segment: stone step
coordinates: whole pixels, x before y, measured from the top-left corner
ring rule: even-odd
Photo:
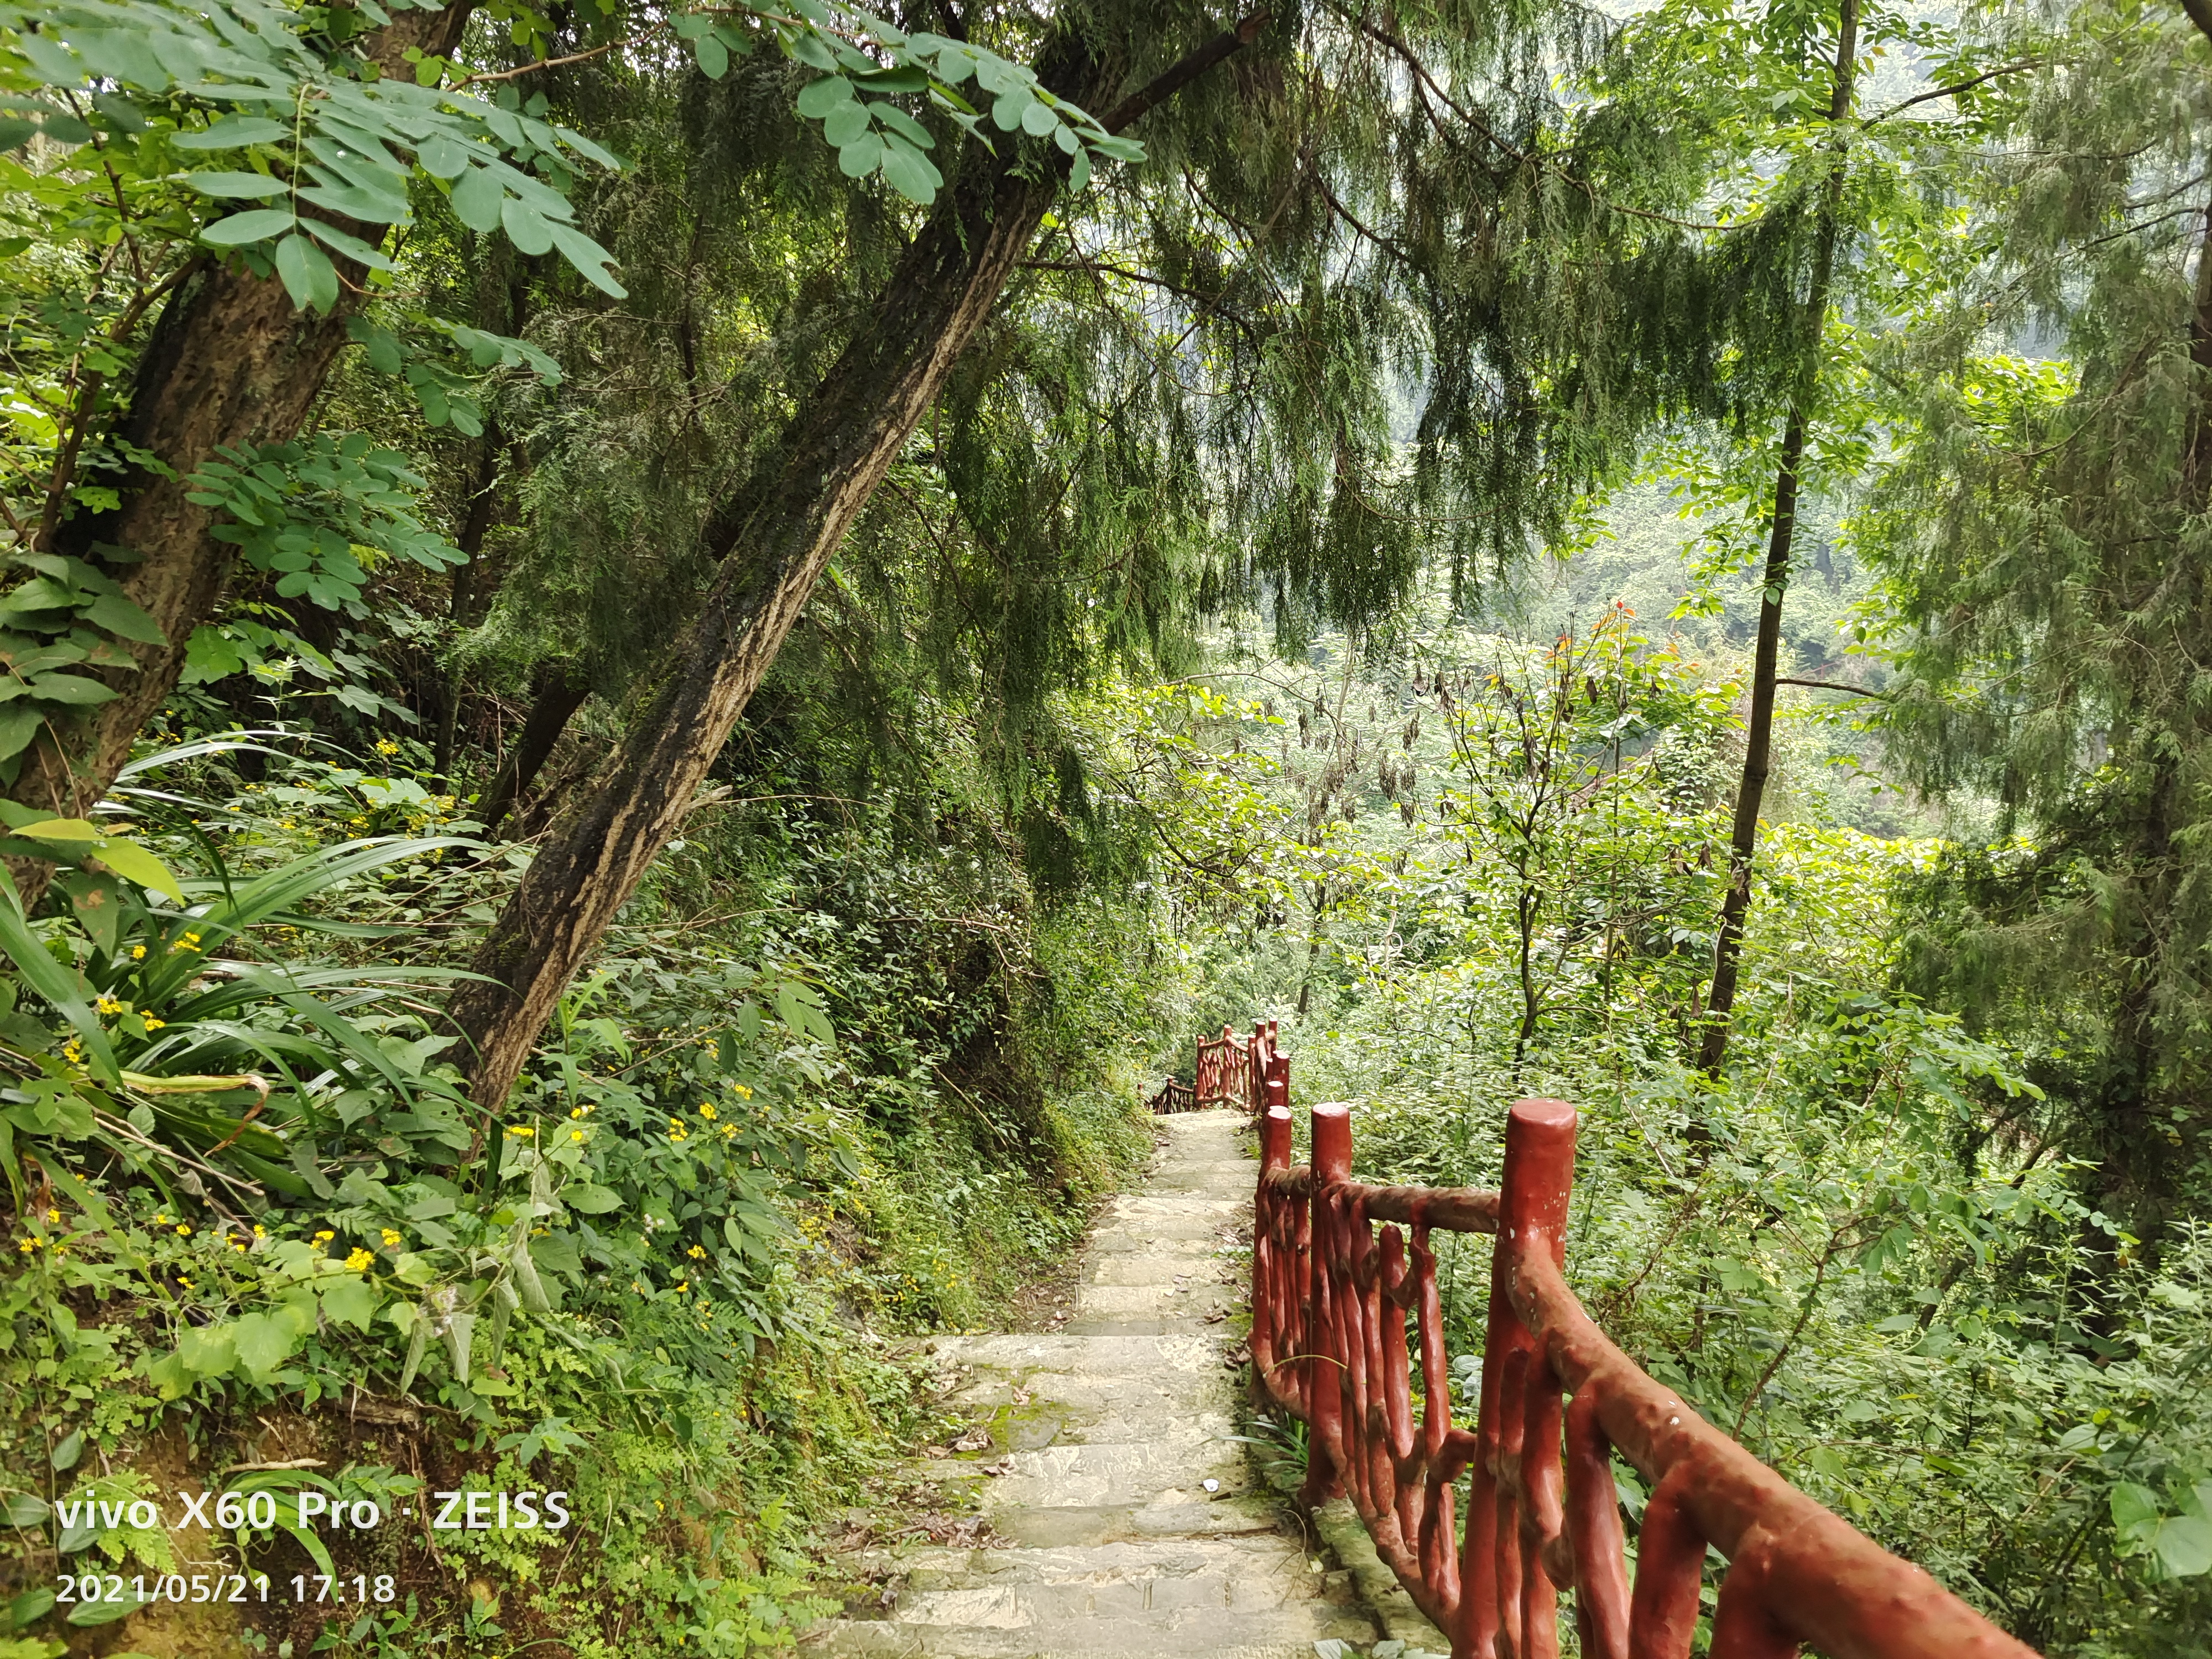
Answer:
[[[996,1370],[1018,1379],[1038,1372],[1077,1373],[1093,1377],[1144,1377],[1170,1371],[1212,1376],[1221,1370],[1222,1343],[1217,1338],[1195,1334],[1094,1335],[1060,1333],[997,1334],[939,1339],[934,1351],[940,1372],[954,1364]]]
[[[1237,1442],[1115,1443],[1050,1446],[1037,1451],[1007,1454],[1012,1472],[994,1479],[990,1495],[996,1504],[1043,1507],[1199,1503],[1212,1496],[1241,1492],[1252,1485],[1244,1447]],[[1219,1484],[1211,1494],[1202,1484],[1210,1478]]]
[[[1211,1216],[1155,1216],[1126,1224],[1108,1221],[1091,1235],[1089,1248],[1094,1254],[1124,1252],[1147,1254],[1158,1249],[1171,1254],[1182,1248],[1202,1246],[1210,1250],[1224,1244],[1232,1237],[1243,1237],[1249,1230],[1249,1208],[1240,1210],[1234,1222]]]
[[[1094,1586],[1233,1577],[1251,1568],[1274,1587],[1267,1598],[1271,1605],[1285,1600],[1314,1599],[1315,1590],[1273,1571],[1281,1565],[1283,1540],[1274,1526],[1243,1532],[1194,1536],[1170,1532],[1097,1542],[1006,1547],[927,1547],[914,1550],[899,1558],[910,1594],[970,1587],[1086,1584]]]
[[[1181,1285],[1172,1283],[1142,1285],[1094,1285],[1082,1288],[1071,1322],[1140,1317],[1183,1320],[1194,1328],[1201,1324],[1206,1313],[1225,1310],[1237,1299],[1237,1291],[1218,1283],[1188,1282]]]
[[[1037,1595],[1012,1587],[925,1595],[902,1603],[895,1617],[878,1620],[841,1620],[808,1638],[809,1649],[843,1656],[949,1656],[957,1659],[1031,1659],[1071,1652],[1121,1655],[1214,1655],[1264,1650],[1313,1656],[1315,1641],[1334,1638],[1364,1646],[1376,1640],[1374,1622],[1354,1606],[1304,1601],[1271,1606],[1233,1606],[1239,1587],[1211,1582],[1185,1586],[1182,1595],[1165,1595],[1146,1606],[1133,1585],[1122,1595],[1086,1595],[1057,1587]]]
[[[1241,1291],[1248,1281],[1248,1272],[1240,1272],[1243,1263],[1208,1249],[1201,1255],[1169,1255],[1165,1249],[1098,1257],[1084,1270],[1084,1285],[1190,1285],[1194,1291],[1204,1285],[1219,1285]]]

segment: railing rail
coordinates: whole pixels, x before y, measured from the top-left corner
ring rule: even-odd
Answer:
[[[1264,1108],[1264,1079],[1276,1054],[1274,1021],[1256,1023],[1250,1037],[1238,1037],[1227,1024],[1222,1027],[1218,1036],[1198,1040],[1192,1092],[1194,1109],[1221,1104],[1236,1104],[1257,1115]]]
[[[1502,1191],[1376,1187],[1352,1181],[1350,1108],[1337,1103],[1310,1109],[1312,1164],[1292,1169],[1287,1061],[1264,1026],[1250,1040],[1201,1040],[1197,1097],[1257,1103],[1261,1162],[1255,1198],[1250,1349],[1256,1394],[1309,1425],[1308,1504],[1348,1494],[1383,1560],[1450,1644],[1454,1659],[1557,1659],[1558,1595],[1570,1589],[1584,1659],[1688,1659],[1697,1629],[1707,1545],[1728,1560],[1711,1626],[1711,1659],[1779,1659],[1808,1647],[1833,1659],[2035,1659],[2033,1651],[1787,1482],[1632,1362],[1585,1313],[1563,1274],[1577,1114],[1559,1100],[1517,1101],[1508,1115]],[[1432,1231],[1497,1234],[1476,1426],[1454,1425]],[[1632,1585],[1612,1458],[1617,1453],[1649,1483]],[[1454,1514],[1461,1477],[1468,1477],[1466,1526]],[[1421,1417],[1413,1415],[1416,1363]]]

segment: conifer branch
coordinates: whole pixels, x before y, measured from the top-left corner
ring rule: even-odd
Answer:
[[[1251,12],[1230,28],[1175,64],[1148,84],[1111,108],[1099,122],[1108,134],[1117,134],[1170,97],[1212,66],[1252,43],[1272,18],[1272,13],[1264,7]]]

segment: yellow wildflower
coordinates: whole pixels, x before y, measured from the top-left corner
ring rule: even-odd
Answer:
[[[686,1255],[694,1259],[704,1259],[707,1253],[702,1246],[696,1243],[687,1249]]]
[[[701,1116],[710,1121],[714,1120],[717,1115],[715,1109],[711,1103],[702,1103],[699,1109]]]
[[[677,1283],[672,1288],[676,1293],[685,1293],[688,1290],[688,1280],[684,1280]]]
[[[753,1091],[748,1086],[741,1083],[732,1082],[729,1085],[732,1091],[744,1099],[751,1099]]]
[[[149,1013],[142,1012],[140,1016],[144,1031],[149,1034],[165,1027],[167,1022]]]
[[[357,1247],[349,1254],[345,1261],[345,1265],[349,1270],[357,1272],[366,1269],[373,1265],[375,1257],[368,1250]]]
[[[98,1012],[104,1015],[119,1014],[125,1011],[125,1005],[121,1000],[102,994],[97,999],[95,1006]]]
[[[132,945],[130,954],[133,960],[143,960],[146,954],[146,948],[143,944]]]
[[[50,1224],[58,1224],[61,1219],[61,1213],[58,1207],[49,1206],[46,1212],[46,1218]]]
[[[326,1229],[316,1232],[313,1236],[313,1242],[319,1243],[327,1243],[335,1238],[335,1231]]]
[[[534,1135],[534,1128],[528,1126],[509,1125],[504,1132],[509,1136],[520,1138],[528,1138]]]
[[[187,1224],[180,1222],[175,1224],[174,1231],[176,1235],[181,1237],[190,1236],[193,1230]]]
[[[586,1137],[583,1130],[580,1128],[571,1130],[570,1133],[572,1141],[580,1143],[585,1140]]]
[[[374,746],[377,753],[388,757],[397,755],[399,751],[399,744],[395,741],[386,739],[378,742]]]
[[[388,1249],[397,1249],[403,1242],[403,1237],[398,1231],[389,1228],[381,1229],[380,1237],[382,1244]]]

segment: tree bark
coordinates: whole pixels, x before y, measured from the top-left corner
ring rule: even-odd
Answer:
[[[1012,138],[1000,138],[996,156],[977,156],[944,195],[837,363],[802,404],[744,503],[733,548],[699,616],[674,648],[668,670],[641,694],[640,714],[586,799],[562,817],[471,964],[487,980],[463,984],[449,1015],[471,1043],[471,1093],[489,1110],[503,1102],[558,999],[690,809],[691,800],[808,599],[817,580],[991,310],[1062,183],[1058,153],[1044,162]],[[1120,71],[1063,35],[1039,71],[1047,87],[1091,108],[1111,90]],[[1260,12],[1201,51],[1214,63],[1255,39],[1267,15]],[[1109,130],[1149,107],[1148,88],[1104,118]]]
[[[233,559],[233,548],[210,537],[216,512],[191,503],[185,479],[221,447],[289,441],[306,422],[359,300],[350,288],[326,316],[296,311],[280,281],[254,277],[240,264],[211,264],[168,299],[139,358],[118,438],[157,458],[166,471],[137,468],[126,477],[117,508],[70,520],[59,538],[58,550],[100,564],[100,546],[122,547],[133,562],[110,564],[125,592],[164,633],[164,645],[127,644],[136,668],[113,668],[101,677],[119,695],[56,732],[50,726],[28,750],[9,798],[64,816],[79,816],[103,794],[129,757],[133,739],[175,688],[192,630],[214,613]],[[403,11],[373,39],[368,53],[389,73],[405,70],[408,47],[442,55],[456,43],[476,0],[454,0],[443,11]],[[37,862],[15,870],[27,902],[34,902],[52,866]]]
[[[1814,260],[1808,295],[1805,363],[1801,388],[1787,414],[1777,474],[1754,657],[1746,754],[1732,823],[1729,882],[1722,908],[1698,1062],[1701,1071],[1717,1078],[1723,1065],[1729,1036],[1764,792],[1771,770],[1771,727],[1777,691],[1782,610],[1790,573],[1808,409],[1816,399],[1819,354],[1829,307],[1847,158],[1840,149],[1831,167],[1816,224]],[[1855,76],[1859,0],[1842,0],[1828,121],[1838,126],[1850,114]]]
[[[502,819],[527,791],[573,716],[589,698],[592,688],[572,677],[572,665],[565,662],[541,663],[533,678],[532,701],[515,743],[487,790],[477,815],[488,835],[495,830]]]

